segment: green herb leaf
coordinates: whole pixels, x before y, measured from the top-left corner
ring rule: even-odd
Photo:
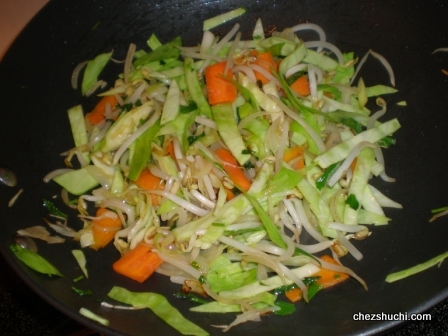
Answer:
[[[67,214],[66,214],[61,211],[50,201],[46,199],[43,199],[43,205],[49,212],[51,214],[59,217],[66,218],[68,217]]]
[[[189,101],[188,104],[188,106],[180,105],[179,108],[179,113],[184,114],[192,112],[195,110],[199,109],[198,108],[197,104],[193,101]]]
[[[248,161],[244,163],[243,167],[246,169],[250,169],[255,168],[253,164],[249,161]],[[243,149],[242,154],[249,154],[251,153],[245,150],[244,151]]]
[[[75,287],[71,287],[72,290],[76,293],[81,296],[85,296],[93,294],[91,290],[85,290],[79,289]]]
[[[197,135],[192,135],[187,137],[188,143],[190,146],[195,142],[206,135],[205,134],[203,131],[201,134]]]
[[[274,304],[281,309],[274,311],[274,314],[280,316],[284,316],[293,314],[295,311],[295,305],[292,303],[285,302],[281,301],[279,301]]]
[[[385,137],[378,141],[379,146],[386,148],[390,147],[390,146],[395,144],[396,143],[396,139],[392,137],[388,136]]]
[[[354,194],[350,194],[347,198],[346,202],[345,203],[350,206],[353,210],[358,210],[359,206],[359,202]]]
[[[174,293],[174,297],[178,299],[186,299],[191,302],[194,303],[200,304],[204,304],[208,303],[208,301],[198,297],[191,293],[185,293],[179,292],[175,294]]]
[[[312,282],[308,288],[308,300],[311,300],[316,294],[316,293],[320,291],[323,287],[322,285],[315,282]]]
[[[352,118],[344,118],[341,120],[341,124],[342,123],[351,129],[357,134],[361,133],[363,130],[363,125],[359,122]]]
[[[340,161],[339,163],[335,163],[326,168],[323,174],[316,180],[315,184],[317,189],[320,190],[325,186],[327,182],[331,177],[337,169],[341,164]]]

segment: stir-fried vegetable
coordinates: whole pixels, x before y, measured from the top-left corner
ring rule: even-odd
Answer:
[[[34,270],[41,273],[51,276],[53,275],[62,276],[62,275],[54,265],[40,255],[25,248],[17,244],[9,246],[11,250],[17,258],[29,267]]]
[[[141,293],[132,292],[120,287],[113,287],[108,294],[109,297],[117,301],[137,307],[143,307],[151,309],[155,314],[171,326],[184,335],[195,335],[202,336],[209,335],[206,331],[186,319],[180,314],[178,310],[171,306],[167,300],[161,295],[149,292],[139,292]]]
[[[447,251],[422,263],[400,271],[393,273],[389,274],[386,278],[387,283],[388,282],[394,282],[405,278],[415,274],[423,271],[431,267],[441,263],[448,257],[448,251]]]
[[[79,196],[77,206],[86,225],[76,234],[82,246],[98,249],[112,241],[122,257],[113,264],[115,272],[142,283],[155,272],[165,275],[173,282],[183,284],[183,291],[204,295],[206,302],[191,310],[203,312],[242,312],[225,330],[268,313],[287,314],[293,311],[290,304],[276,302],[279,286],[292,302],[303,297],[307,302],[322,289],[352,277],[367,288],[366,283],[338,260],[348,253],[360,261],[362,254],[350,240],[369,237],[368,224],[388,224],[383,207],[402,207],[371,186],[370,179],[377,176],[389,182],[394,180],[386,175],[382,147],[390,147],[395,141],[391,136],[401,127],[398,119],[380,120],[388,108],[384,98],[373,101],[370,97],[393,93],[397,90],[377,82],[353,84],[369,54],[383,63],[394,86],[393,69],[382,56],[370,50],[357,66],[354,53],[344,53],[325,40],[324,32],[314,24],[298,25],[265,37],[260,19],[256,24],[252,40],[242,42],[238,24],[222,38],[217,37],[208,29],[220,23],[243,14],[242,9],[204,23],[204,36],[200,46],[183,48],[180,36],[164,44],[153,34],[148,41],[151,51],[135,51],[136,45],[130,46],[123,72],[112,87],[100,95],[99,104],[85,117],[85,125],[78,125],[80,118],[76,118],[73,134],[76,148],[68,152],[67,165],[76,156],[81,168],[55,175],[54,180],[69,192]],[[202,329],[188,322],[157,293],[132,293],[116,287],[108,294],[111,298],[131,305],[148,307],[182,333],[207,334]],[[303,42],[296,33],[304,29],[315,29],[319,34],[319,40]],[[88,201],[98,208],[95,218],[88,215]],[[302,238],[306,235],[311,236],[310,243]]]
[[[163,261],[155,252],[151,252],[152,247],[142,244],[138,244],[135,248],[128,252],[117,261],[113,265],[113,269],[118,273],[126,276],[141,283],[148,279],[163,262]]]

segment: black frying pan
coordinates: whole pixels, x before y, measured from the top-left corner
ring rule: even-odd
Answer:
[[[249,10],[241,20],[243,35],[249,36],[258,17],[262,18],[266,30],[279,30],[303,22],[313,22],[325,28],[328,40],[344,51],[353,51],[361,57],[370,48],[384,55],[394,68],[399,93],[386,98],[389,105],[388,118],[398,117],[403,127],[396,133],[397,144],[385,152],[389,175],[398,178],[394,184],[377,181],[376,185],[393,199],[403,204],[404,210],[387,210],[387,215],[393,219],[388,227],[375,227],[370,238],[356,244],[366,257],[358,263],[349,256],[342,260],[368,282],[369,288],[367,292],[355,281],[349,281],[337,287],[320,293],[308,304],[299,303],[295,314],[287,317],[264,317],[260,323],[247,323],[231,330],[231,335],[244,335],[249,332],[261,335],[307,335],[376,334],[396,326],[399,321],[352,321],[353,314],[358,312],[373,313],[423,312],[448,297],[448,266],[444,264],[390,285],[384,281],[387,274],[424,261],[447,250],[448,217],[429,224],[430,210],[448,204],[447,144],[448,78],[440,70],[448,67],[448,55],[443,53],[431,54],[436,48],[448,46],[446,20],[448,16],[447,6],[441,1],[412,1],[402,2],[380,1],[219,1],[125,1],[113,0],[57,1],[53,0],[36,16],[19,37],[0,64],[0,98],[2,113],[0,140],[0,161],[13,169],[19,177],[19,185],[15,189],[2,187],[0,195],[0,246],[3,257],[27,284],[53,306],[82,323],[109,335],[173,334],[173,330],[146,310],[134,312],[116,311],[100,308],[99,303],[114,284],[136,291],[154,291],[165,295],[187,317],[215,335],[222,333],[209,325],[229,324],[234,315],[195,314],[188,311],[189,304],[173,298],[179,287],[168,283],[164,277],[156,275],[142,285],[127,280],[113,273],[110,264],[119,257],[113,246],[97,253],[86,250],[92,277],[82,285],[94,291],[91,297],[79,297],[71,290],[72,280],[79,274],[70,251],[79,246],[75,241],[52,247],[39,243],[40,253],[54,263],[66,275],[62,278],[51,278],[36,273],[14,259],[8,248],[12,235],[17,229],[43,223],[42,199],[59,194],[59,188],[53,184],[43,184],[42,177],[48,172],[63,165],[59,154],[72,146],[66,112],[69,107],[82,103],[87,111],[95,100],[84,98],[70,87],[70,76],[75,65],[100,53],[114,49],[115,59],[124,58],[129,42],[144,48],[146,39],[154,32],[164,42],[180,34],[186,46],[200,42],[202,23],[204,19],[240,6]],[[386,73],[377,62],[371,61],[362,74],[368,86],[387,81]],[[105,328],[77,314],[80,307],[85,307],[111,320],[110,328]],[[25,191],[12,208],[7,208],[6,203],[21,187]],[[111,65],[104,76],[111,82],[120,67]],[[397,107],[395,102],[407,100],[407,107]],[[222,32],[229,31],[231,23],[217,29]],[[76,223],[74,212],[70,220]]]

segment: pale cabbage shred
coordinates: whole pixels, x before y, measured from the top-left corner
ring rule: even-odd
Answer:
[[[326,40],[316,43],[321,53],[307,48],[294,32],[300,25],[265,38],[260,19],[256,26],[253,40],[232,42],[233,36],[224,37],[230,40],[216,51],[217,39],[210,45],[210,31],[206,31],[209,57],[196,48],[181,48],[185,61],[170,59],[143,65],[126,71],[126,78],[117,79],[115,86],[101,95],[115,94],[121,103],[134,103],[138,100],[142,104],[125,113],[105,132],[101,127],[110,127],[110,120],[93,127],[87,121],[85,126],[89,137],[88,146],[78,146],[77,150],[90,157],[83,168],[95,178],[100,187],[93,189],[92,194],[79,196],[78,207],[86,225],[79,233],[83,247],[92,244],[91,219],[86,212],[86,202],[92,199],[97,207],[107,207],[117,212],[123,222],[123,229],[116,233],[114,244],[122,255],[142,242],[154,245],[156,251],[165,262],[157,271],[180,283],[190,280],[205,281],[200,287],[220,304],[195,309],[199,311],[249,311],[255,309],[275,308],[275,296],[266,292],[283,285],[294,283],[307,292],[301,279],[317,272],[323,264],[308,255],[294,253],[297,247],[312,253],[325,252],[337,260],[349,251],[359,259],[363,256],[348,239],[368,237],[368,224],[380,225],[389,223],[382,207],[401,207],[369,184],[369,179],[384,172],[384,165],[378,162],[373,149],[381,139],[395,132],[400,126],[396,119],[383,123],[375,120],[374,127],[355,136],[349,128],[338,121],[350,117],[367,127],[370,112],[365,105],[371,93],[362,80],[358,86],[350,86],[356,62],[352,53],[343,55],[345,64],[341,64],[325,51]],[[270,82],[261,87],[253,81],[252,48],[259,51],[274,50],[281,56],[280,76],[293,74],[296,69],[308,72],[312,95],[305,97],[294,94],[301,110],[298,114],[294,105],[285,105],[279,99],[285,96],[278,78],[272,77]],[[227,120],[214,120],[214,113],[207,102],[202,83],[203,65],[227,59],[235,79],[256,101],[247,100],[250,95],[240,93],[227,111]],[[163,187],[156,191],[144,191],[128,178],[130,163],[143,128],[159,127],[151,142],[152,150],[151,161],[145,166],[161,178]],[[226,202],[226,189],[233,186],[213,151],[220,147],[229,148],[236,156],[252,163],[252,168],[244,170],[253,183],[248,193],[265,210],[262,215],[253,209],[254,204],[243,193]],[[344,170],[333,187],[316,188],[316,181],[331,164],[344,161],[354,151],[358,151],[356,168]],[[293,169],[294,161],[286,162],[282,160],[285,149],[297,146],[303,146],[305,167],[297,171]],[[219,286],[225,277],[236,274],[251,280]],[[195,97],[197,110],[183,114],[179,114],[179,106],[184,106]],[[393,88],[382,85],[375,87],[375,95],[395,92]],[[351,206],[345,201],[350,194],[357,198],[359,206]],[[176,160],[167,153],[167,146],[172,141]],[[365,285],[364,281],[349,269],[340,267]],[[153,207],[151,195],[157,195],[158,205]],[[186,136],[198,136],[190,146]],[[251,111],[240,119],[241,108]],[[121,110],[108,107],[112,116]],[[161,45],[153,35],[150,43]],[[334,117],[331,123],[324,114]],[[248,150],[241,154],[241,146]]]

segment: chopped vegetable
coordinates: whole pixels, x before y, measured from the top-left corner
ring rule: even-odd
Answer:
[[[109,242],[113,240],[115,234],[122,226],[121,220],[116,213],[112,211],[105,208],[98,208],[96,215],[98,218],[92,221],[92,229],[94,241],[94,245],[89,246],[94,249],[97,250],[106,246]]]
[[[92,60],[88,61],[87,65],[84,71],[82,82],[82,94],[84,95],[94,86],[98,79],[99,74],[100,74],[112,56],[112,52],[106,53],[98,55]]]
[[[182,41],[180,37],[176,37],[171,41],[159,47],[151,52],[146,54],[134,61],[134,66],[139,67],[146,64],[150,64],[152,62],[173,58],[179,57],[181,51],[176,47],[180,47],[182,45]]]
[[[81,296],[85,296],[92,295],[92,291],[90,290],[85,290],[74,287],[71,287],[74,292]]]
[[[163,189],[163,185],[161,183],[161,179],[158,177],[152,174],[148,169],[144,169],[140,174],[138,178],[135,182],[137,186],[143,190],[154,190]],[[158,202],[157,195],[151,195],[152,201],[152,205],[154,206],[158,205]]]
[[[61,276],[63,275],[57,270],[57,268],[44,258],[38,254],[24,248],[17,244],[13,245],[9,245],[11,250],[17,258],[29,267],[34,270],[40,273],[46,274],[50,276],[54,275]]]
[[[98,315],[87,309],[82,307],[79,311],[80,314],[88,318],[106,326],[108,326],[110,321]]]
[[[321,268],[317,273],[313,274],[313,278],[309,285],[308,299],[311,299],[319,290],[334,286],[339,283],[348,279],[349,275],[345,273],[333,271],[327,269]],[[301,288],[294,288],[285,292],[285,296],[292,302],[296,302],[301,300],[303,294]],[[327,255],[325,255],[320,258],[325,261],[333,264],[338,265],[338,264],[334,259]]]
[[[87,113],[86,116],[90,123],[94,125],[98,124],[105,119],[106,106],[109,106],[111,110],[116,106],[118,102],[115,96],[113,95],[107,95],[102,98],[96,105],[93,110]]]
[[[152,310],[160,318],[183,335],[190,335],[205,336],[209,335],[206,331],[191,322],[182,316],[179,311],[170,305],[166,298],[159,294],[148,292],[144,292],[138,293],[129,291],[123,288],[115,286],[109,291],[108,296],[117,301],[131,305],[135,307],[146,307]]]
[[[43,199],[43,205],[49,212],[49,213],[58,217],[66,218],[68,217],[66,213],[64,213],[57,208],[52,202],[46,199]]]
[[[236,9],[216,16],[208,19],[204,20],[203,25],[203,30],[209,30],[224,23],[228,21],[236,18],[242,15],[246,12],[246,9],[241,7]]]
[[[306,75],[303,75],[301,76],[291,84],[291,89],[293,90],[300,95],[305,96],[309,95],[311,93],[308,78]]]
[[[221,77],[222,76],[232,78],[232,74],[231,69],[228,69],[227,73],[224,73],[226,66],[227,62],[224,61],[210,65],[205,69],[205,78],[207,89],[208,100],[210,105],[214,105],[222,103],[231,103],[236,99],[237,95],[237,91],[233,83]]]
[[[386,278],[386,282],[390,282],[389,283],[397,281],[423,271],[429,268],[438,264],[441,264],[448,256],[448,251],[447,251],[429,260],[422,263],[401,271],[389,274]]]
[[[295,310],[295,305],[292,304],[287,302],[285,302],[279,301],[274,304],[281,309],[277,310],[276,311],[275,309],[274,314],[280,316],[285,316],[290,315],[294,313],[296,309]]]
[[[72,253],[79,265],[86,278],[88,278],[88,272],[86,266],[86,259],[83,251],[81,250],[72,250]]]
[[[84,168],[82,168],[77,170],[73,170],[54,177],[53,180],[60,185],[70,193],[74,195],[81,195],[95,187],[99,184],[97,180],[89,174],[89,172]]]
[[[272,69],[277,70],[277,66],[271,53],[269,52],[261,52],[261,53],[255,50],[251,52],[251,55],[255,57],[255,60],[251,63],[257,65],[265,69],[268,73],[272,74]],[[263,74],[260,71],[254,70],[255,76],[258,82],[259,80],[263,85],[268,83],[270,80]]]
[[[163,262],[160,258],[155,252],[151,252],[152,247],[144,244],[139,244],[133,249],[127,253],[114,263],[113,266],[114,271],[120,274],[130,278],[141,283],[150,277],[154,272]]]
[[[225,149],[216,149],[215,153],[223,163],[223,167],[229,177],[234,183],[238,188],[244,191],[248,191],[250,189],[251,183],[244,173],[243,168],[239,166],[237,161],[233,156],[231,152]]]
[[[290,163],[292,168],[297,170],[301,169],[305,167],[304,154],[304,148],[300,146],[295,146],[290,148],[286,148],[283,155],[283,160],[288,163]]]

